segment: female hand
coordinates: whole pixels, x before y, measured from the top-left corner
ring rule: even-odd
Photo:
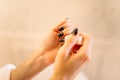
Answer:
[[[16,68],[16,69],[11,72],[11,80],[27,80],[32,78],[38,73],[44,69],[48,66],[53,63],[57,53],[58,53],[58,51],[61,46],[60,42],[62,42],[65,40],[61,38],[63,38],[67,35],[71,33],[72,29],[72,28],[69,24],[68,20],[67,19],[61,22],[61,23],[54,27],[52,29],[47,37],[45,38],[40,46],[39,50],[34,53],[31,57],[22,64]]]
[[[66,20],[62,21],[61,23],[56,26],[52,28],[52,31],[51,29],[47,37],[45,38],[40,46],[40,50],[39,48],[40,52],[41,52],[43,53],[39,55],[43,55],[45,57],[46,63],[51,64],[53,63],[57,53],[58,53],[58,49],[59,50],[61,46],[61,42],[64,42],[64,37],[70,34],[73,30],[73,26],[71,26],[71,24],[68,19],[67,17]]]
[[[82,66],[83,67],[84,64],[90,60],[91,56],[90,52],[91,50],[91,44],[92,46],[91,41],[92,41],[90,37],[87,35],[83,33],[75,35],[72,35],[72,34],[67,37],[67,39],[66,39],[64,44],[59,51],[56,57],[55,61],[54,70],[52,75],[50,79],[51,80],[73,80],[73,79],[77,74],[80,70]],[[71,50],[76,43],[80,41],[77,40],[79,40],[79,36],[82,36],[83,38],[83,43],[79,50],[78,49],[77,53],[73,54],[75,53],[70,53],[72,52]]]

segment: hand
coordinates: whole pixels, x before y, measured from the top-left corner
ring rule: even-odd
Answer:
[[[47,37],[45,38],[40,46],[39,50],[34,53],[29,59],[19,66],[14,70],[11,73],[11,80],[27,80],[32,78],[38,73],[44,69],[49,65],[53,63],[57,53],[58,53],[58,51],[61,46],[62,45],[58,42],[63,41],[65,40],[63,39],[61,39],[59,38],[63,38],[67,35],[71,33],[72,29],[73,28],[69,25],[68,20],[65,20],[63,21],[59,24],[53,28],[52,29]]]
[[[64,39],[58,39],[60,38],[64,38],[65,36],[70,34],[73,30],[73,25],[72,27],[68,19],[65,20],[61,22],[61,23],[56,26],[52,28],[52,31],[51,29],[47,37],[45,38],[40,46],[41,53],[42,52],[44,53],[39,55],[43,55],[45,57],[46,63],[51,64],[53,63],[57,53],[58,53],[58,49],[59,50],[61,46],[60,41],[63,41],[64,43]]]
[[[57,55],[55,60],[55,64],[53,73],[50,80],[73,80],[73,79],[77,74],[80,70],[82,66],[83,67],[84,64],[90,60],[91,56],[90,52],[91,48],[91,44],[92,46],[91,42],[92,42],[91,38],[87,35],[83,33],[80,34],[78,35],[79,34],[75,35],[69,35],[65,41],[64,45],[62,46]],[[83,43],[79,50],[78,50],[76,54],[69,55],[71,54],[71,50],[74,45],[78,42],[79,42],[78,39],[79,41],[79,36],[82,36],[83,38]]]

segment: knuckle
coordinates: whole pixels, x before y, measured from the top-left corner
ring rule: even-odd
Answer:
[[[83,35],[86,39],[90,39],[90,36],[86,33],[82,33]]]

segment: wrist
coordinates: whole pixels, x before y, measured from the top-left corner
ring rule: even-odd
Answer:
[[[50,80],[74,80],[69,76],[67,76],[63,74],[53,74],[50,78]]]
[[[14,70],[12,70],[10,74],[10,80],[14,80],[15,79],[14,76]]]
[[[36,57],[38,57],[38,55],[42,57],[44,61],[44,65],[47,66],[51,65],[53,62],[52,55],[48,55],[52,53],[51,52],[46,50],[42,48],[40,49],[38,49],[40,50],[35,53],[37,54]]]
[[[30,58],[26,61],[11,72],[11,75],[10,80],[30,80],[31,79],[37,74],[47,67],[48,65],[49,64],[45,63],[45,58],[43,56],[37,57],[39,56],[34,56],[34,58],[32,57]]]

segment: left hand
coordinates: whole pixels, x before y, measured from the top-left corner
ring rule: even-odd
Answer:
[[[73,28],[72,27],[67,24],[69,24],[67,20],[62,21],[60,24],[56,25],[58,26],[53,27],[48,36],[45,38],[40,46],[39,50],[34,53],[29,59],[19,66],[14,70],[11,73],[11,80],[27,80],[33,78],[36,74],[40,72],[48,66],[53,63],[57,53],[58,53],[58,51],[61,46],[60,41],[64,41],[65,40],[60,38],[64,38],[67,35],[71,33],[74,30],[72,30]]]
[[[56,26],[52,28],[52,29],[49,33],[47,37],[45,38],[40,46],[41,46],[40,51],[44,54],[39,54],[42,55],[45,57],[46,63],[51,64],[53,63],[57,53],[58,53],[59,48],[60,50],[61,44],[59,40],[60,40],[59,38],[61,38],[59,37],[63,38],[67,35],[68,35],[73,31],[73,27],[69,25],[71,24],[69,22],[67,19],[63,21]],[[65,39],[61,39],[63,42],[64,40]]]

